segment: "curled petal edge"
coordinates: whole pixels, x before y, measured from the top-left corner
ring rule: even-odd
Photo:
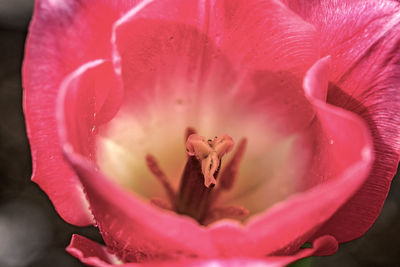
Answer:
[[[259,256],[263,254],[288,253],[297,249],[305,242],[314,239],[313,235],[327,221],[350,199],[365,182],[370,172],[374,157],[370,133],[364,121],[353,113],[325,103],[326,90],[330,59],[326,57],[318,61],[307,73],[304,83],[305,94],[317,112],[314,122],[318,122],[327,134],[332,134],[337,141],[335,145],[323,144],[331,137],[324,135],[320,142],[331,150],[337,148],[332,153],[339,149],[339,154],[347,151],[351,153],[352,157],[345,157],[340,170],[335,176],[301,193],[294,195],[288,199],[277,204],[265,212],[250,218],[245,227],[237,223],[226,220],[217,222],[209,227],[213,239],[221,248],[221,254],[232,253],[239,255],[244,254],[254,256]],[[353,131],[352,136],[360,139],[355,142],[343,136],[341,126]]]
[[[338,242],[331,236],[322,236],[314,241],[311,248],[300,249],[297,253],[288,256],[257,258],[237,258],[227,259],[219,258],[198,260],[200,259],[177,261],[139,263],[123,263],[114,255],[109,253],[105,247],[93,241],[76,234],[72,236],[70,244],[66,249],[68,253],[79,259],[83,263],[91,266],[100,267],[109,267],[113,266],[128,267],[212,267],[249,267],[253,266],[268,267],[277,267],[286,266],[289,264],[301,259],[312,256],[321,256],[333,254],[338,248]]]

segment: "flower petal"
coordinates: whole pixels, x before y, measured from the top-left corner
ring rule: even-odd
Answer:
[[[310,146],[314,148],[308,173],[304,177],[304,193],[299,193],[280,203],[263,213],[250,219],[246,228],[242,228],[235,224],[228,221],[223,221],[210,226],[210,231],[222,254],[248,255],[257,256],[274,253],[283,254],[291,253],[299,248],[305,242],[342,206],[347,202],[366,180],[373,160],[372,146],[368,130],[361,119],[354,114],[321,101],[321,97],[327,86],[326,78],[329,65],[329,58],[323,58],[313,66],[307,74],[304,85],[306,94],[316,111],[317,116],[308,130],[304,134],[310,137]]]
[[[142,179],[151,176],[142,159],[149,153],[157,158],[176,188],[186,156],[182,148],[182,134],[188,126],[195,127],[202,136],[213,136],[227,132],[237,141],[244,136],[250,141],[244,164],[247,168],[241,177],[253,177],[251,182],[243,181],[244,186],[232,194],[244,196],[243,191],[256,191],[248,201],[253,203],[258,196],[270,193],[270,200],[258,204],[250,213],[257,212],[292,193],[296,183],[290,182],[300,171],[294,170],[289,174],[279,169],[285,165],[294,146],[294,138],[289,133],[308,126],[314,115],[313,108],[304,96],[301,84],[304,73],[319,57],[318,44],[314,28],[277,1],[200,1],[168,0],[164,1],[146,1],[134,8],[115,23],[112,40],[114,45],[114,64],[121,73],[125,94],[121,110],[101,135],[103,143],[99,145],[99,165],[101,170],[120,185],[130,189],[140,196],[150,198],[160,194],[154,179]],[[261,170],[275,177],[267,180]],[[226,196],[230,200],[236,197]],[[252,35],[249,39],[242,37]]]
[[[59,99],[61,99],[61,103],[59,103],[59,109],[64,108],[62,118],[68,127],[64,128],[58,128],[62,139],[68,137],[75,151],[88,158],[95,160],[96,148],[95,139],[98,127],[112,119],[119,109],[123,96],[122,86],[119,78],[115,73],[111,62],[100,59],[86,63],[72,73],[61,83]]]
[[[314,241],[312,248],[301,249],[296,254],[289,256],[273,257],[257,258],[253,259],[247,258],[220,259],[200,260],[195,259],[191,260],[155,262],[147,263],[131,263],[121,264],[114,255],[108,253],[105,247],[84,237],[77,235],[73,235],[70,245],[67,247],[67,251],[72,255],[79,259],[84,263],[92,266],[103,267],[117,266],[126,267],[210,267],[250,267],[254,266],[261,267],[274,267],[285,266],[300,259],[311,256],[324,255],[329,255],[337,250],[337,243],[335,239],[329,236],[322,237]]]
[[[192,1],[176,0],[154,1],[148,0],[130,11],[115,24],[115,34],[113,40],[117,42],[117,47],[120,56],[124,55],[129,45],[142,48],[142,44],[136,44],[134,41],[147,35],[152,35],[153,29],[147,33],[139,30],[137,25],[145,22],[149,23],[159,21],[172,23],[182,30],[180,34],[185,34],[184,30],[190,28],[195,29],[203,34],[216,44],[235,66],[240,68],[261,69],[273,71],[286,70],[300,74],[304,74],[307,70],[319,56],[319,48],[318,37],[313,26],[307,23],[277,0],[252,0],[248,1],[242,0],[229,1],[225,0],[215,1]],[[205,38],[199,46],[207,49],[208,43]],[[165,44],[174,40],[175,35],[170,35]],[[164,38],[156,38],[152,41],[158,41]],[[132,33],[140,32],[139,37]],[[158,52],[151,49],[146,52]],[[220,54],[217,50],[216,57]],[[132,30],[131,34],[125,34]],[[117,57],[117,61],[122,59]]]
[[[324,54],[330,54],[332,58],[332,68],[328,93],[328,102],[354,112],[358,114],[366,120],[373,137],[376,159],[371,173],[366,183],[360,190],[326,225],[319,234],[329,233],[333,235],[341,242],[345,242],[361,236],[372,224],[378,216],[389,189],[391,180],[396,172],[400,156],[400,96],[398,92],[400,87],[400,55],[399,51],[400,37],[400,5],[398,1],[355,1],[351,0],[341,1],[326,1],[286,0],[287,5],[316,27],[320,34]]]
[[[95,6],[91,1],[81,0],[77,1],[71,0],[37,0],[35,4],[35,9],[27,40],[23,69],[24,107],[28,135],[31,145],[33,164],[33,173],[32,178],[49,196],[57,210],[64,219],[72,224],[81,225],[92,224],[92,219],[80,183],[71,169],[64,160],[60,149],[55,116],[55,108],[56,98],[61,80],[69,73],[86,61],[100,57],[110,56],[110,47],[111,25],[123,12],[139,1],[131,0],[119,1],[105,0],[97,1]]]
[[[165,1],[148,1],[140,8],[136,8],[115,23],[113,38],[115,45],[113,54],[116,65],[120,67],[125,86],[129,91],[126,101],[140,109],[149,105],[149,101],[153,104],[159,97],[164,103],[171,99],[176,102],[194,105],[207,101],[219,101],[219,107],[226,102],[237,102],[259,113],[268,113],[272,119],[291,118],[290,123],[281,123],[284,128],[298,128],[309,123],[313,115],[312,110],[304,97],[301,86],[302,78],[307,69],[319,58],[318,38],[313,27],[288,9],[278,1],[195,1],[195,3],[181,0],[169,0]],[[203,104],[196,109],[205,108]],[[271,119],[267,122],[272,125]]]
[[[101,127],[100,122],[107,121],[100,114],[105,115],[109,120],[118,108],[120,87],[110,62],[102,60],[96,60],[82,66],[66,78],[62,84],[59,98],[58,111],[60,138],[66,157],[77,173],[88,197],[91,209],[104,240],[108,247],[122,259],[128,261],[141,261],[145,259],[166,259],[184,257],[190,257],[194,255],[205,257],[211,257],[217,255],[217,250],[213,245],[206,231],[191,218],[162,211],[139,199],[135,195],[129,194],[118,187],[100,173],[96,165],[95,154],[95,142],[96,131],[92,131],[93,127]],[[105,99],[104,95],[109,96],[102,106],[98,104],[95,100]],[[102,77],[101,83],[96,83],[97,77]]]
[[[125,261],[164,260],[199,256],[205,258],[216,256],[218,251],[213,245],[207,232],[192,219],[185,216],[179,216],[174,213],[162,211],[144,202],[119,188],[98,172],[92,164],[78,154],[74,154],[67,144],[65,148],[67,157],[79,175],[86,190],[92,211],[104,240],[108,248]]]
[[[314,28],[284,6],[278,1],[262,1],[256,0],[250,1],[244,0],[228,1],[216,1],[213,11],[215,15],[211,18],[210,25],[219,25],[214,29],[210,30],[214,34],[217,45],[228,58],[242,83],[238,85],[235,97],[232,102],[237,103],[248,102],[247,108],[257,114],[267,114],[271,116],[263,123],[272,125],[277,121],[281,120],[281,124],[276,125],[280,131],[289,132],[298,130],[310,122],[314,114],[309,104],[305,99],[302,88],[302,79],[305,73],[319,57],[319,42]]]
[[[103,246],[80,235],[74,234],[69,245],[66,249],[68,253],[79,259],[82,263],[93,266],[114,266],[113,262],[114,263],[118,263],[117,258],[113,255],[107,252],[107,249]]]
[[[215,6],[211,6],[210,25],[209,31],[215,39],[217,44],[229,58],[237,67],[272,71],[285,70],[295,74],[303,75],[319,56],[319,48],[318,37],[313,27],[300,18],[297,14],[293,13],[278,1],[270,0],[266,1],[254,0],[248,1],[242,0],[232,1],[227,0],[223,1],[215,1]]]

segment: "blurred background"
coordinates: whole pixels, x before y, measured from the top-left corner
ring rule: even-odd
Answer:
[[[0,0],[0,267],[42,267],[49,266],[68,267],[83,266],[80,262],[65,252],[65,248],[69,243],[72,233],[78,233],[101,242],[101,238],[96,229],[92,227],[80,228],[71,226],[60,219],[46,195],[40,190],[38,186],[30,181],[31,169],[31,161],[28,141],[26,137],[22,105],[21,68],[25,39],[33,5],[33,0]],[[361,238],[355,241],[341,245],[338,252],[332,256],[313,258],[310,266],[343,266],[400,266],[400,178],[398,173],[395,178],[388,198],[380,215],[374,226]]]

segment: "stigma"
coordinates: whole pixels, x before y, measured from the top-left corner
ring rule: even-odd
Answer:
[[[229,136],[225,134],[219,137],[215,137],[207,140],[205,137],[200,136],[196,134],[191,134],[188,138],[186,144],[186,149],[188,156],[195,156],[201,164],[201,170],[204,177],[204,183],[205,187],[210,188],[214,187],[216,183],[216,173],[217,175],[221,164],[221,160],[224,155],[232,150],[234,143],[233,139]]]

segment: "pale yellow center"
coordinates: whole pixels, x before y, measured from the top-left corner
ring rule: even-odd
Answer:
[[[209,100],[200,110],[198,106],[191,105],[190,96],[186,98],[176,98],[172,97],[160,100],[139,113],[128,108],[123,108],[112,121],[101,129],[98,141],[97,162],[100,169],[111,179],[121,186],[146,199],[157,197],[166,198],[165,192],[147,168],[145,158],[147,154],[154,155],[171,182],[172,186],[177,189],[186,160],[185,141],[183,135],[187,126],[192,126],[203,136],[213,136],[217,133],[229,133],[235,141],[245,136],[248,141],[248,146],[239,170],[238,178],[232,190],[222,195],[218,202],[222,205],[237,205],[245,207],[253,214],[263,211],[271,205],[286,198],[297,190],[299,180],[304,174],[307,154],[301,154],[301,139],[296,135],[284,136],[275,130],[272,117],[270,126],[265,124],[265,115],[247,114],[245,110],[238,106],[233,107],[228,99],[224,100]],[[222,160],[222,168],[229,159],[229,155]]]

